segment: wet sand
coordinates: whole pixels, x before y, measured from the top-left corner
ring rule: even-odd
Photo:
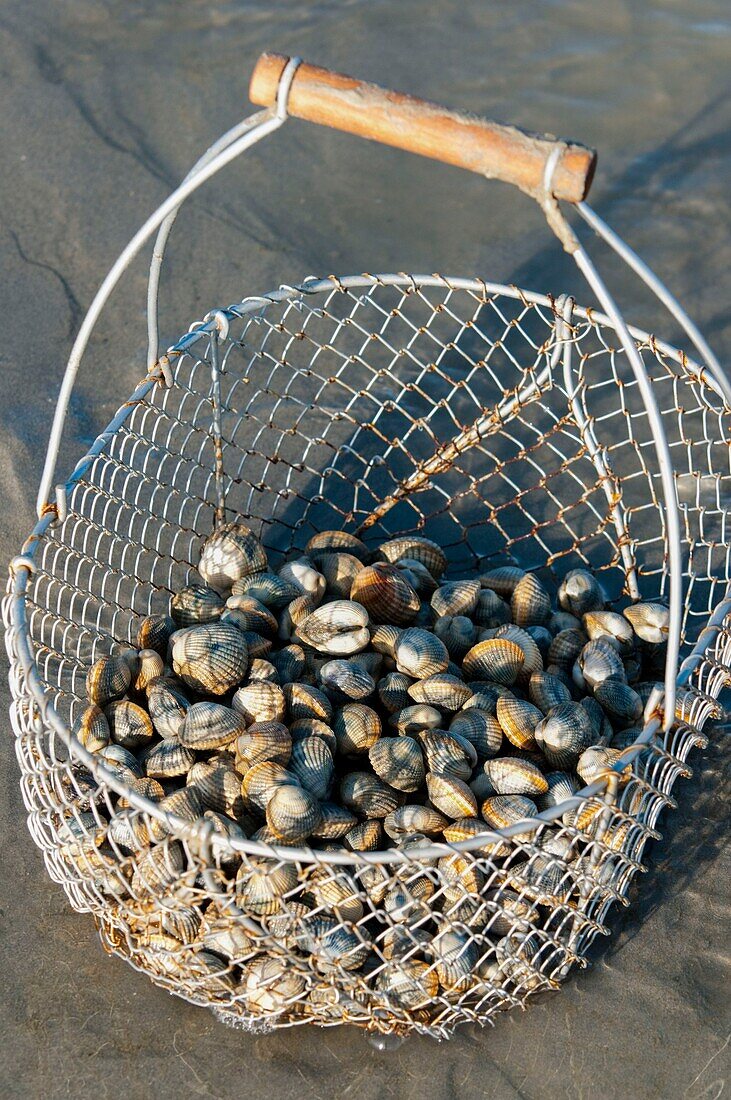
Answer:
[[[52,409],[73,332],[106,269],[132,233],[208,144],[245,112],[248,73],[262,48],[279,49],[453,105],[597,145],[601,156],[592,202],[668,282],[724,360],[731,349],[728,223],[731,19],[724,1],[604,3],[350,0],[236,3],[6,0],[0,13],[0,148],[0,268],[3,278],[2,400],[0,404],[1,552],[9,560],[29,530]],[[5,1097],[238,1097],[479,1098],[720,1098],[731,1071],[728,996],[728,848],[724,848],[726,731],[718,729],[706,754],[694,756],[695,778],[675,788],[681,808],[660,821],[664,840],[653,847],[630,910],[615,917],[615,936],[561,991],[483,1032],[464,1030],[448,1045],[415,1038],[390,1054],[377,1054],[357,1031],[299,1029],[261,1037],[228,1030],[206,1012],[172,998],[119,960],[105,958],[89,917],[72,913],[27,834],[10,736],[3,741],[0,856],[1,1086]],[[212,183],[180,219],[162,295],[163,344],[209,309],[311,273],[396,270],[474,274],[589,300],[531,202],[504,186],[294,122]],[[80,376],[60,464],[67,471],[144,371],[144,270],[140,262],[116,295]],[[672,340],[673,327],[603,249],[594,252],[632,319]]]

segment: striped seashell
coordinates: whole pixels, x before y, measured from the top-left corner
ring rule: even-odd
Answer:
[[[165,665],[162,656],[156,651],[152,649],[144,649],[139,652],[139,665],[133,686],[135,691],[145,692],[152,683],[164,675]]]
[[[231,705],[234,711],[238,713],[246,723],[283,722],[285,717],[287,706],[284,691],[279,685],[266,681],[255,681],[237,689],[233,697]]]
[[[158,682],[150,685],[147,695],[147,706],[155,730],[162,738],[177,738],[183,726],[190,703],[180,690],[168,683]]]
[[[371,819],[353,825],[344,836],[344,843],[347,848],[354,851],[374,851],[379,850],[383,847],[385,842],[383,825],[379,819]]]
[[[400,633],[396,641],[394,652],[397,670],[416,679],[423,679],[446,670],[449,663],[449,656],[445,645],[431,632],[418,628],[408,628]]]
[[[575,794],[580,785],[573,774],[562,771],[547,772],[544,777],[547,784],[547,790],[536,798],[536,803],[540,812],[559,805]]]
[[[521,628],[530,625],[541,625],[547,622],[551,613],[551,602],[549,594],[539,579],[532,573],[527,573],[517,583],[511,596],[511,610],[514,623]]]
[[[536,748],[535,733],[536,726],[543,718],[543,714],[535,705],[530,702],[511,695],[505,695],[497,699],[496,708],[496,716],[502,730],[509,742],[517,748],[531,750]]]
[[[264,572],[269,568],[266,553],[260,541],[250,528],[241,523],[233,522],[220,527],[207,538],[202,547],[198,568],[198,572],[207,584],[220,591],[229,591],[234,583],[249,575]]]
[[[139,627],[136,641],[138,650],[152,649],[159,653],[162,657],[166,656],[170,637],[177,628],[175,622],[171,616],[156,615],[147,617],[142,620]]]
[[[360,539],[346,531],[323,531],[311,537],[305,548],[305,553],[313,558],[322,553],[346,553],[354,556],[364,563],[369,560],[370,553],[367,547]]]
[[[443,886],[445,899],[449,902],[462,901],[466,895],[480,894],[485,884],[485,874],[478,861],[480,857],[468,852],[451,854],[441,858],[438,863],[438,870]]]
[[[495,829],[507,828],[525,819],[534,817],[537,811],[535,803],[527,797],[522,795],[502,795],[496,794],[485,799],[481,808],[482,817]],[[517,835],[520,838],[530,834],[521,833]]]
[[[540,769],[530,762],[519,758],[502,757],[489,760],[484,764],[484,770],[494,788],[496,794],[505,795],[526,795],[534,799],[548,790],[548,785]]]
[[[250,595],[237,595],[229,597],[226,601],[225,608],[221,616],[222,621],[231,622],[241,630],[254,632],[266,638],[276,638],[279,626],[278,620],[266,606]]]
[[[507,624],[498,628],[495,633],[495,639],[504,638],[515,643],[523,652],[523,664],[518,674],[517,681],[521,684],[527,684],[532,674],[543,669],[543,660],[540,649],[528,630],[512,624]]]
[[[105,766],[124,782],[128,785],[143,776],[143,762],[138,760],[136,756],[129,750],[120,745],[110,743],[97,750],[96,754]],[[151,751],[149,749],[145,749],[143,753]]]
[[[393,564],[403,573],[409,583],[422,599],[429,599],[438,586],[438,583],[426,567],[421,562],[411,558],[402,558]]]
[[[594,697],[609,718],[611,723],[621,729],[636,724],[643,716],[643,705],[642,700],[638,693],[627,684],[617,680],[610,679],[601,683],[595,690]]]
[[[475,795],[479,806],[486,797],[495,794],[492,784],[488,777],[483,771],[477,770],[468,784]]]
[[[411,703],[411,698],[408,692],[409,687],[415,682],[403,673],[391,672],[377,682],[377,691],[380,703],[389,713],[393,714],[408,707]]]
[[[318,800],[309,792],[298,785],[288,784],[275,787],[266,805],[266,820],[269,827],[277,837],[292,843],[303,843],[321,823],[322,817]]]
[[[461,709],[473,693],[469,687],[458,677],[445,672],[436,674],[416,682],[409,687],[408,694],[416,703],[423,703],[447,711],[456,711]]]
[[[637,744],[643,732],[642,726],[633,726],[620,731],[615,731],[611,739],[611,747],[620,750],[624,750]]]
[[[246,808],[253,811],[265,812],[269,800],[277,788],[286,785],[300,786],[295,777],[280,765],[272,761],[261,761],[250,768],[245,774],[241,782],[241,794]]]
[[[319,737],[324,741],[333,756],[337,751],[337,740],[331,727],[318,719],[300,719],[290,724],[289,730],[293,743],[311,736]]]
[[[86,677],[86,692],[89,701],[103,708],[113,701],[121,699],[128,691],[132,682],[132,673],[129,665],[121,655],[103,656],[95,662],[89,670]]]
[[[204,701],[192,705],[187,712],[184,723],[179,735],[180,742],[183,746],[198,751],[208,749],[218,749],[230,744],[244,728],[244,723],[240,715],[230,708],[216,703]]]
[[[435,891],[435,886],[427,875],[418,875],[411,878],[408,882],[398,881],[392,884],[385,894],[382,904],[384,910],[390,920],[399,923],[415,923],[429,918],[429,909],[425,902],[431,898]]]
[[[384,818],[398,807],[400,802],[399,793],[377,777],[367,772],[358,771],[347,774],[342,778],[339,789],[341,801],[345,807],[368,818]]]
[[[213,832],[230,840],[242,841],[246,839],[246,834],[240,823],[225,814],[207,808],[203,813],[204,820],[210,823]],[[218,857],[223,862],[232,862],[224,852]],[[233,859],[237,865],[240,857],[234,854]],[[201,794],[201,801],[204,801]]]
[[[392,564],[380,562],[361,569],[353,581],[350,598],[365,607],[373,623],[392,624],[404,627],[413,621],[420,609],[421,603],[420,598],[402,571]]]
[[[501,726],[496,717],[476,708],[469,708],[458,713],[450,723],[449,728],[450,735],[459,736],[473,745],[477,753],[478,761],[481,762],[498,754],[502,746],[503,735]]]
[[[333,724],[333,731],[336,738],[338,751],[344,754],[350,754],[366,752],[379,740],[382,731],[380,718],[376,712],[370,707],[360,703],[351,703],[344,706],[338,711]]]
[[[304,650],[298,644],[289,644],[271,655],[271,661],[278,673],[281,685],[298,682],[304,671],[306,658]]]
[[[536,672],[531,675],[528,687],[528,694],[530,702],[535,706],[545,715],[555,707],[572,701],[571,691],[562,681],[555,676],[547,672]]]
[[[369,761],[377,776],[392,787],[405,792],[414,792],[423,784],[425,776],[424,762],[419,744],[409,736],[380,738],[369,750]]]
[[[614,646],[621,654],[628,654],[634,645],[634,634],[631,626],[625,617],[612,611],[598,610],[587,612],[583,617],[582,622],[587,635],[590,640],[604,639]]]
[[[553,635],[546,625],[530,625],[525,628],[525,632],[534,641],[545,665],[548,650],[553,639]]]
[[[483,896],[489,912],[483,929],[487,934],[499,938],[510,935],[518,931],[526,931],[538,916],[538,911],[534,903],[512,889],[502,886],[498,889],[488,890]]]
[[[253,1015],[266,1017],[278,1015],[293,1008],[305,993],[306,981],[303,975],[288,968],[284,960],[268,956],[261,956],[245,964],[242,970],[241,984],[246,1007]]]
[[[371,650],[357,654],[353,657],[347,659],[347,662],[368,673],[375,680],[380,676],[384,662],[384,656],[376,652]]]
[[[472,977],[481,953],[481,949],[470,935],[455,931],[445,931],[435,937],[430,946],[430,954],[435,963],[437,976],[441,987],[447,991],[460,994],[466,992],[472,984]]]
[[[460,662],[477,641],[477,628],[473,620],[465,616],[443,616],[436,619],[434,625],[434,633],[445,645],[451,659]]]
[[[334,659],[326,662],[321,667],[319,673],[320,680],[324,687],[334,694],[335,698],[356,701],[368,698],[375,690],[375,682],[369,673],[353,662],[342,659]]]
[[[477,815],[477,802],[474,794],[465,782],[453,776],[430,773],[426,775],[426,783],[430,801],[436,809],[452,820]]]
[[[370,943],[364,942],[356,933],[341,923],[327,918],[319,918],[315,917],[312,926],[317,928],[317,932],[311,941],[312,960],[316,968],[327,973],[332,972],[338,973],[342,970],[352,971],[360,969],[370,952]]]
[[[472,690],[473,694],[463,707],[461,711],[466,712],[472,709],[478,709],[494,716],[496,715],[497,700],[504,695],[512,696],[512,692],[508,686],[501,684],[497,684],[484,680],[473,680],[468,683],[468,687]]]
[[[336,600],[321,606],[311,613],[298,628],[299,639],[320,652],[338,656],[347,656],[363,649],[370,643],[370,634],[367,628],[368,616],[366,609],[354,601]]]
[[[203,806],[199,791],[195,786],[186,786],[168,795],[159,803],[160,809],[189,823],[195,823],[203,815]],[[151,819],[149,825],[150,832],[154,840],[159,841],[170,833],[163,822]]]
[[[305,621],[320,605],[320,599],[312,594],[306,593],[295,598],[281,614],[278,631],[278,637],[282,640],[287,641],[296,634],[298,629]]]
[[[431,942],[432,937],[425,929],[412,927],[408,925],[398,924],[385,929],[379,937],[379,950],[385,959],[405,959],[417,953],[421,954]]]
[[[472,620],[479,626],[483,628],[496,628],[510,622],[511,616],[511,610],[508,604],[494,591],[488,588],[481,588],[478,597],[476,605],[471,614]]]
[[[580,619],[588,612],[603,609],[606,602],[606,596],[602,587],[596,577],[585,569],[575,569],[568,572],[559,586],[557,596],[560,607]]]
[[[591,746],[582,753],[576,765],[576,772],[587,785],[592,783],[613,768],[622,759],[622,751],[616,748]],[[631,765],[629,764],[619,772],[620,782],[625,782],[631,777]]]
[[[508,686],[514,684],[523,666],[524,660],[523,650],[513,641],[503,638],[491,638],[477,643],[466,655],[463,661],[463,671],[467,679],[484,679]]]
[[[216,765],[205,765],[206,771],[196,776],[195,783],[205,809],[238,819],[244,815],[245,807],[241,792],[241,776],[231,767],[221,764]]]
[[[108,724],[112,741],[128,749],[134,750],[149,743],[155,734],[150,716],[141,706],[125,700],[110,703],[105,709],[104,714]]]
[[[565,901],[573,891],[575,886],[575,877],[569,869],[565,861],[549,854],[537,853],[531,856],[529,860],[513,865],[508,876],[508,882],[526,898],[544,904],[555,904],[557,900]]]
[[[289,764],[289,770],[305,790],[320,800],[327,798],[334,778],[334,762],[332,753],[324,740],[317,736],[310,736],[294,743]]]
[[[201,912],[195,907],[182,907],[165,909],[161,916],[161,924],[162,930],[184,944],[191,943],[198,936],[201,926]]]
[[[250,960],[256,953],[255,941],[251,938],[249,932],[239,923],[227,915],[214,916],[209,908],[202,919],[198,917],[199,931],[198,942],[208,951],[240,964]]]
[[[172,639],[172,660],[174,671],[189,686],[198,692],[221,695],[238,685],[244,677],[248,664],[248,648],[240,631],[231,624],[217,622],[184,629],[176,633]]]
[[[354,878],[344,869],[337,866],[313,865],[306,869],[302,877],[303,886],[313,897],[317,905],[332,911],[341,921],[356,922],[364,916],[364,908],[359,896],[360,888]]]
[[[132,891],[135,896],[164,894],[167,887],[174,885],[182,874],[186,861],[183,847],[179,841],[167,841],[152,848],[137,860],[131,882]]]
[[[535,736],[539,748],[552,766],[559,769],[574,768],[583,751],[594,743],[597,736],[587,712],[577,702],[563,703],[549,710],[547,717],[536,727]]]
[[[381,623],[377,625],[372,625],[370,629],[371,641],[371,648],[385,657],[392,657],[396,651],[396,643],[401,633],[401,627],[397,626],[393,623]]]
[[[480,586],[479,581],[462,580],[444,584],[436,589],[431,597],[431,607],[437,617],[471,616],[475,610],[480,593]]]
[[[313,556],[313,560],[326,581],[325,599],[350,599],[353,583],[358,574],[363,570],[363,562],[358,558],[346,552],[320,552]]]
[[[402,806],[387,815],[383,823],[386,834],[395,840],[415,834],[423,834],[427,836],[435,836],[443,832],[449,823],[449,819],[433,807],[415,804]]]
[[[293,746],[291,734],[285,725],[277,721],[265,721],[255,723],[238,734],[236,742],[236,760],[237,768],[244,772],[257,763],[267,760],[286,766],[290,760]]]
[[[525,575],[525,570],[515,566],[502,566],[490,570],[480,575],[479,580],[482,587],[496,592],[501,598],[509,600],[516,586]]]
[[[562,631],[571,629],[582,631],[582,623],[580,618],[566,611],[561,610],[557,610],[552,612],[547,625],[548,629],[554,636]]]
[[[630,624],[635,634],[643,641],[655,645],[660,645],[667,641],[669,626],[669,610],[665,605],[655,602],[644,602],[628,606],[622,613],[624,617]]]
[[[381,969],[376,981],[376,988],[389,1002],[393,1002],[398,1008],[413,1011],[427,1008],[438,995],[439,982],[435,969],[427,963],[414,959],[399,959]]]
[[[320,802],[321,822],[312,834],[313,839],[332,840],[345,838],[349,832],[357,823],[357,818],[353,813],[333,802],[324,801]]]
[[[595,691],[600,684],[609,679],[615,679],[624,680],[625,673],[622,661],[614,646],[602,639],[590,641],[582,649],[575,666],[574,681],[580,690],[590,689]]]
[[[271,572],[258,572],[247,576],[234,582],[231,592],[231,596],[247,596],[253,598],[266,607],[276,611],[281,611],[296,598],[302,594],[300,588],[283,578]]]
[[[279,861],[273,858],[247,857],[240,867],[236,877],[235,900],[237,905],[256,916],[267,916],[281,911],[281,899],[286,897],[299,887],[299,878],[296,864]]]
[[[109,724],[102,709],[94,704],[90,704],[79,716],[74,723],[72,732],[74,737],[90,752],[94,753],[108,745],[111,737]]]
[[[317,605],[322,600],[326,587],[325,579],[316,567],[310,558],[306,556],[286,563],[278,570],[278,576],[285,581],[299,590],[300,594],[312,597]]]
[[[144,798],[154,802],[160,802],[165,796],[165,791],[163,787],[157,780],[146,777],[134,779],[129,785],[130,790]],[[117,802],[117,810],[129,808],[130,804],[126,797],[120,796]]]
[[[250,682],[264,682],[268,683],[279,684],[279,673],[271,661],[261,658],[257,658],[250,661],[248,672],[248,678]]]
[[[132,809],[124,809],[115,813],[110,820],[107,831],[107,839],[112,846],[125,849],[130,852],[138,852],[150,846],[151,838],[147,822],[142,814]],[[82,859],[84,849],[80,849]]]
[[[216,591],[207,585],[195,584],[190,584],[178,591],[173,597],[171,604],[171,615],[178,628],[212,622],[218,620],[225,609],[225,599]]]
[[[165,779],[185,775],[195,761],[195,755],[193,750],[181,744],[177,739],[167,738],[143,750],[140,756],[140,762],[143,766],[146,776],[157,779]]]
[[[643,672],[643,663],[640,655],[637,651],[633,651],[629,654],[623,656],[623,662],[626,680],[632,685],[636,684],[640,679]]]
[[[412,559],[419,562],[427,568],[434,578],[438,580],[447,568],[447,561],[446,556],[440,546],[434,542],[424,537],[412,535],[395,538],[383,543],[379,548],[380,552],[386,560],[393,563],[405,558]]]
[[[441,729],[422,732],[419,736],[419,743],[423,751],[430,772],[459,779],[466,782],[470,779],[472,772],[478,761],[478,754],[472,743],[456,735],[452,736]]]
[[[448,843],[459,843],[489,831],[491,827],[481,818],[474,816],[470,816],[455,820],[444,829],[443,836]],[[472,849],[472,854],[497,854],[495,844],[489,843],[478,849]],[[497,845],[502,849],[505,845]]]
[[[553,638],[549,647],[547,655],[547,664],[557,665],[569,673],[588,639],[584,631],[576,628],[569,628],[558,632]]]
[[[300,719],[315,719],[328,723],[332,720],[333,708],[327,696],[320,690],[312,686],[300,683],[292,682],[283,684],[283,691],[287,707],[287,713],[290,721],[296,721]]]

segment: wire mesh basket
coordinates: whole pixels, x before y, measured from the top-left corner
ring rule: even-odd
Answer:
[[[484,1023],[538,991],[555,988],[600,933],[613,902],[623,903],[648,841],[694,746],[701,746],[731,665],[731,564],[726,515],[731,499],[728,383],[700,335],[662,285],[582,201],[594,166],[590,151],[458,116],[286,59],[264,55],[252,81],[252,99],[266,107],[218,141],[133,240],[101,288],[78,338],[61,395],[39,498],[39,523],[11,567],[5,610],[13,703],[11,714],[31,835],[76,910],[92,912],[104,945],[179,995],[250,1029],[351,1022],[374,1032],[447,1036],[462,1022]],[[613,608],[632,598],[670,599],[671,625],[663,683],[649,692],[643,734],[599,780],[539,815],[459,843],[425,843],[377,852],[341,852],[273,846],[214,828],[210,818],[187,819],[143,796],[130,775],[84,749],[69,729],[85,698],[85,675],[94,659],[133,643],[141,616],[163,612],[196,565],[201,542],[219,523],[245,516],[276,566],[323,529],[357,531],[368,545],[416,531],[444,547],[452,577],[511,563],[535,571],[553,588],[569,568],[586,565],[599,574]],[[181,202],[216,170],[282,123],[289,112],[509,179],[534,196],[598,297],[603,312],[480,279],[400,274],[313,279],[212,312],[158,359],[156,290],[167,237]],[[64,484],[52,489],[59,438],[78,363],[100,310],[131,258],[157,228],[149,295],[150,371]],[[703,362],[627,325],[558,208],[558,198],[569,200],[671,308]],[[236,791],[211,791],[208,808],[236,816]],[[464,126],[482,131],[466,143]]]

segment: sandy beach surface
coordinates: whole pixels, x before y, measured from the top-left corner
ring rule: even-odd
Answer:
[[[52,410],[73,333],[100,280],[130,235],[216,136],[247,112],[247,78],[261,49],[278,49],[459,107],[583,141],[601,150],[593,204],[667,280],[725,362],[731,349],[728,229],[731,21],[727,0],[573,0],[311,0],[304,2],[165,0],[5,0],[0,11],[0,257],[3,333],[0,343],[0,557],[7,562],[29,531]],[[629,910],[615,917],[613,938],[561,991],[491,1029],[463,1031],[449,1044],[414,1038],[393,1053],[377,1053],[358,1031],[298,1029],[260,1037],[229,1030],[206,1012],[173,998],[117,959],[105,958],[89,917],[75,914],[47,876],[26,828],[8,722],[0,772],[0,1078],[3,1097],[143,1100],[149,1097],[454,1100],[566,1097],[570,1100],[717,1100],[731,1091],[731,1015],[728,1003],[728,848],[724,848],[726,730],[716,730],[707,753],[693,757],[694,779],[675,788],[681,807],[662,821],[663,840],[653,847]],[[503,185],[295,122],[211,183],[180,219],[162,294],[162,341],[167,342],[208,309],[313,273],[397,270],[474,274],[590,301],[531,202]],[[138,263],[115,296],[79,378],[58,469],[68,471],[145,369],[145,264]],[[595,254],[631,318],[672,341],[678,334],[645,292],[596,244]]]

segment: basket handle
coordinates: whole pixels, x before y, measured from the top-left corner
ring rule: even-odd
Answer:
[[[414,97],[303,62],[297,67],[289,91],[287,109],[290,115],[447,163],[514,185],[537,199],[547,194],[574,203],[584,200],[589,190],[596,166],[597,153],[583,145],[529,133],[520,129],[451,110]],[[269,108],[275,104],[280,80],[290,58],[273,52],[260,55],[251,78],[249,94],[252,103]]]

